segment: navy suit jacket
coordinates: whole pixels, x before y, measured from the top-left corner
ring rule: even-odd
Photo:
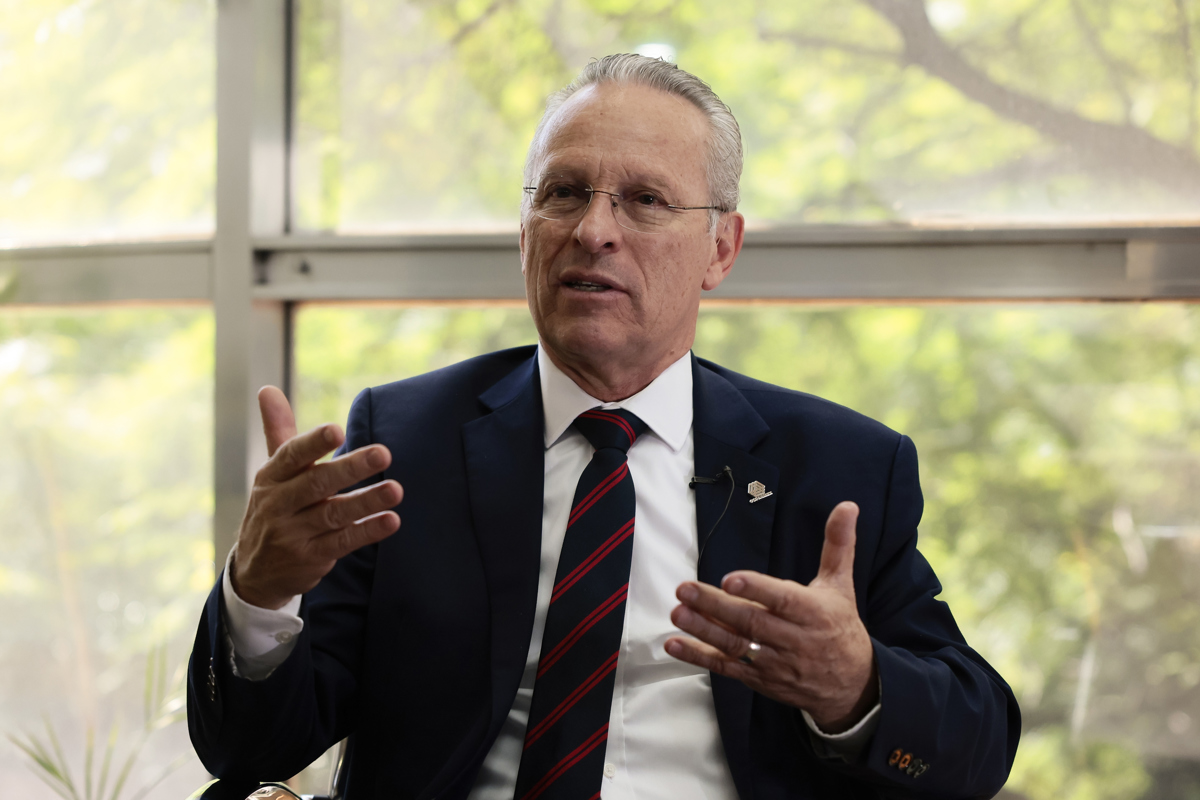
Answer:
[[[288,659],[268,679],[252,682],[233,676],[223,644],[220,579],[213,589],[201,618],[189,671],[189,729],[201,761],[217,777],[266,780],[294,775],[339,739],[352,734],[348,798],[464,798],[512,705],[524,668],[532,630],[539,572],[543,490],[543,415],[534,349],[526,347],[488,355],[359,394],[349,416],[345,450],[382,442],[394,454],[390,468],[370,481],[393,477],[405,488],[399,533],[345,557],[302,602],[303,631]],[[861,507],[854,572],[858,609],[873,640],[883,694],[881,717],[871,743],[853,765],[817,754],[799,711],[757,694],[741,683],[713,674],[712,691],[725,752],[740,798],[989,797],[1000,789],[1011,765],[1019,733],[1019,711],[1007,683],[964,642],[947,606],[936,598],[941,586],[915,544],[923,504],[911,440],[837,404],[756,381],[693,357],[695,472],[712,477],[729,465],[736,481],[732,501],[722,518],[728,484],[696,487],[698,531],[713,531],[698,566],[699,579],[716,586],[731,569],[750,569],[806,583],[818,573],[825,521],[838,501],[853,500]],[[923,774],[890,762],[896,750],[929,765]],[[757,479],[774,495],[751,505],[746,485]]]

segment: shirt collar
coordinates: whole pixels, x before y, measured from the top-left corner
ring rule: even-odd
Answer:
[[[689,350],[639,393],[616,403],[605,403],[589,395],[555,365],[539,343],[537,355],[544,414],[544,444],[547,449],[554,445],[565,433],[578,415],[592,408],[623,408],[637,415],[653,433],[677,453],[682,448],[693,421],[692,376]]]

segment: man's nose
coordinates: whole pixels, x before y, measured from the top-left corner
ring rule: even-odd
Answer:
[[[594,191],[590,202],[575,230],[575,236],[589,252],[596,253],[619,250],[624,230],[618,223],[616,215],[619,211],[616,198],[606,192]]]

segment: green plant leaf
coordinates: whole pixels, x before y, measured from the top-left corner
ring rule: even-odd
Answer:
[[[117,800],[120,794],[136,760],[140,750],[140,746],[133,749],[128,755],[122,768],[118,775],[111,794],[107,800]],[[104,800],[104,798],[99,799]]]
[[[104,759],[101,766],[96,796],[99,800],[103,800],[113,756],[116,748],[118,737],[118,725],[114,719],[106,742]]]
[[[186,753],[178,756],[171,762],[148,784],[131,798],[131,800],[144,800],[155,787],[190,760],[191,755]]]
[[[70,769],[66,757],[55,729],[47,716],[44,720],[47,736],[53,750],[55,761],[59,769],[64,784],[75,800],[80,800],[79,792],[70,773]]]
[[[155,675],[154,666],[154,651],[152,647],[146,658],[143,685],[143,725],[148,731],[151,727],[151,719],[153,711],[155,689],[153,684]]]
[[[29,736],[29,742],[23,742],[9,734],[10,741],[32,760],[36,766],[49,776],[60,782],[64,782],[57,767],[44,751],[36,740]]]
[[[35,776],[37,777],[59,796],[67,800],[77,800],[77,795],[65,789],[58,785],[47,775],[35,771]]]
[[[34,774],[45,783],[59,795],[67,800],[78,800],[78,796],[70,782],[69,776],[65,776],[59,766],[47,752],[42,744],[33,735],[27,735],[27,741],[23,742],[10,734],[9,739],[24,753],[33,760],[37,768],[33,770]]]
[[[92,779],[94,756],[95,742],[94,729],[90,726],[86,729],[85,740],[85,752],[83,773],[84,785],[84,794],[85,800],[93,800],[93,783]]]

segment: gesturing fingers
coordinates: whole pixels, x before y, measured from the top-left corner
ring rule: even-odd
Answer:
[[[357,521],[394,507],[403,499],[403,491],[399,483],[393,480],[386,480],[368,487],[328,498],[308,508],[296,516],[297,532],[320,534],[341,529]]]
[[[398,530],[400,523],[398,515],[391,511],[384,511],[337,530],[326,533],[311,540],[312,552],[319,558],[333,561],[341,558],[364,546],[380,541]]]
[[[305,471],[318,460],[338,447],[345,438],[338,425],[326,424],[317,427],[303,434],[294,436],[282,444],[259,471],[259,477],[275,483],[283,482]]]
[[[686,606],[678,606],[672,612],[670,617],[673,624],[681,630],[706,643],[727,656],[738,657],[748,649],[751,639],[719,624]]]
[[[753,687],[760,684],[753,665],[746,664],[731,654],[718,648],[700,641],[679,637],[671,637],[665,644],[666,652],[673,657],[716,673],[745,682]]]
[[[370,445],[328,462],[320,464],[302,473],[290,482],[287,503],[297,509],[319,502],[352,485],[381,472],[390,464],[391,456],[387,448],[381,445]]]
[[[281,390],[273,386],[263,386],[257,395],[268,451],[268,456],[272,456],[287,441],[297,434],[294,415],[285,395]]]
[[[721,588],[728,594],[755,603],[768,610],[775,617],[793,624],[802,625],[810,623],[823,604],[822,598],[808,586],[751,571],[736,571],[726,575],[722,581]]]
[[[833,584],[853,592],[853,566],[856,542],[856,525],[859,509],[855,502],[845,501],[838,504],[833,510],[827,520],[821,559],[818,575],[814,582]]]
[[[789,648],[791,639],[790,623],[777,617],[761,604],[731,595],[724,591],[701,583],[686,582],[678,588],[677,595],[684,604],[672,613],[672,621],[683,630],[729,654],[739,656],[744,652],[750,641],[767,642],[781,649]]]

